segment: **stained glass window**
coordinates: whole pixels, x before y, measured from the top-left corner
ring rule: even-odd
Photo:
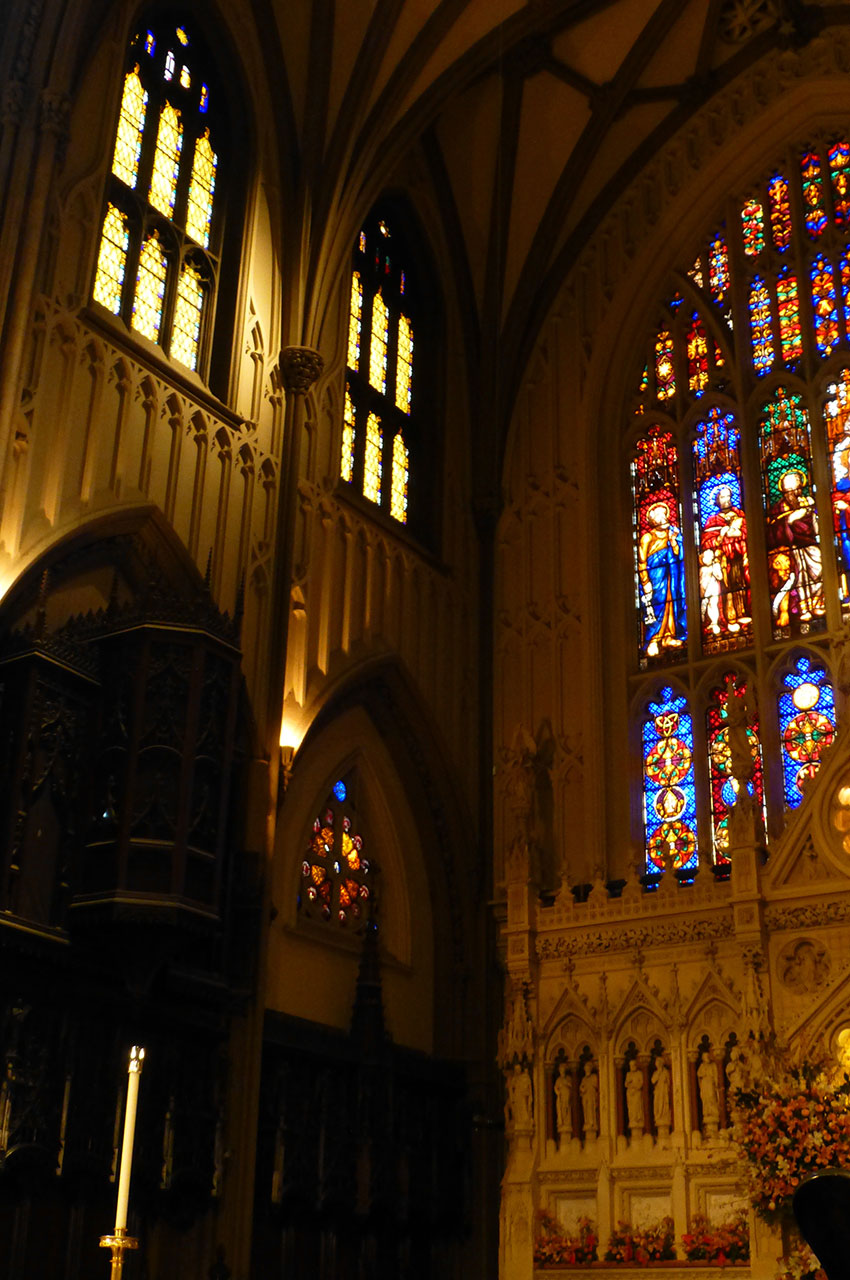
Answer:
[[[359,271],[355,271],[352,275],[350,306],[347,363],[349,368],[355,372],[359,368],[362,321],[363,290]]]
[[[813,238],[820,236],[828,223],[824,207],[823,184],[819,157],[814,152],[804,154],[801,160],[802,191],[806,229]]]
[[[786,365],[792,367],[800,361],[803,349],[797,279],[786,265],[779,273],[777,280],[777,303],[782,359]]]
[[[359,932],[364,926],[370,912],[373,874],[363,838],[359,830],[353,800],[355,788],[351,778],[337,780],[332,786],[323,809],[314,820],[303,858],[298,912],[306,919],[314,919]]]
[[[697,861],[696,804],[693,729],[686,698],[675,694],[672,688],[664,687],[655,702],[650,702],[643,726],[644,805],[647,865],[649,870],[664,870],[666,861],[672,858],[675,868],[693,868]]]
[[[753,363],[756,373],[762,376],[771,369],[774,359],[773,333],[770,295],[764,280],[757,276],[750,287],[749,304],[752,341]]]
[[[421,332],[419,327],[420,273],[412,269],[404,226],[372,213],[360,231],[354,246],[348,314],[347,355],[347,393],[342,422],[341,479],[350,482],[355,478],[361,494],[399,524],[410,524],[418,534],[425,509],[416,505],[417,488],[413,483],[418,472],[418,443],[422,436],[417,417],[425,387],[419,376]]]
[[[750,184],[750,198],[676,267],[683,304],[672,319],[669,283],[664,286],[652,335],[636,366],[645,369],[629,417],[637,643],[632,675],[634,704],[651,709],[641,720],[644,835],[649,867],[695,848],[699,835],[717,863],[729,857],[729,836],[768,840],[770,809],[796,807],[836,729],[833,696],[822,655],[801,651],[800,643],[837,644],[840,623],[850,620],[850,358],[837,360],[850,336],[850,141],[815,133],[804,148],[789,149]],[[732,316],[748,317],[747,342],[734,341]],[[759,397],[751,395],[754,374],[771,381]],[[769,649],[770,661],[755,661],[758,652]],[[783,367],[793,376],[775,379]]]
[[[409,415],[412,395],[412,383],[413,351],[414,347],[412,327],[408,318],[403,314],[399,316],[397,346],[397,364],[395,402],[397,407],[405,413]]]
[[[656,393],[659,400],[671,399],[675,394],[676,390],[675,371],[673,356],[674,347],[671,332],[664,330],[659,333],[656,341],[655,364],[657,389]]]
[[[379,291],[372,299],[372,318],[369,375],[370,384],[383,395],[386,394],[387,364],[387,351],[389,327],[389,311]]]
[[[383,436],[380,419],[375,413],[371,412],[368,417],[366,428],[366,442],[364,460],[364,469],[363,490],[364,496],[374,503],[380,504],[381,498]]]
[[[760,443],[768,557],[768,578],[775,638],[806,633],[823,625],[825,610],[821,549],[813,480],[811,475],[809,419],[800,395],[780,386],[763,409],[760,425]]]
[[[785,677],[778,704],[780,733],[781,737],[785,803],[787,808],[794,809],[802,802],[806,785],[817,773],[823,752],[832,743],[835,732],[835,711],[833,691],[825,670],[807,655],[801,655]]]
[[[832,189],[834,220],[837,226],[845,226],[850,216],[850,184],[848,184],[848,170],[850,170],[850,145],[844,140],[830,146],[828,153],[829,166]]]
[[[709,380],[708,349],[704,328],[699,314],[694,311],[687,339],[687,351],[689,386],[690,391],[696,396],[701,396],[707,389]]]
[[[713,406],[705,420],[697,424],[693,452],[695,484],[696,542],[698,548],[699,568],[698,573],[703,651],[709,653],[747,647],[752,643],[752,617],[747,525],[742,493],[739,432],[733,415]]]
[[[170,354],[192,370],[196,370],[200,340],[201,322],[204,300],[204,289],[201,275],[192,263],[185,263],[180,273],[173,321]]]
[[[683,647],[687,638],[684,555],[679,493],[678,455],[672,434],[655,425],[639,440],[632,469],[634,491],[638,609],[640,621],[640,653],[643,660],[663,658],[667,661]]]
[[[838,343],[839,338],[838,315],[838,305],[832,268],[823,255],[818,255],[812,263],[811,272],[812,300],[815,323],[815,341],[821,355],[829,355]]]
[[[129,240],[127,217],[113,205],[109,203],[103,226],[93,293],[94,299],[117,315],[121,312],[123,287]]]
[[[161,112],[150,187],[149,198],[151,205],[170,219],[174,209],[183,139],[183,130],[178,111],[167,102]]]
[[[199,370],[205,338],[204,316],[213,296],[218,263],[211,253],[216,227],[214,208],[219,160],[212,141],[217,117],[209,114],[210,94],[201,69],[208,57],[188,31],[161,20],[134,36],[129,50],[104,217],[92,298],[189,368]],[[128,261],[134,276],[125,280]]]
[[[137,64],[126,76],[121,106],[112,167],[113,174],[132,190],[136,186],[148,100],[148,96],[139,77],[139,69]]]
[[[741,215],[744,250],[747,256],[754,257],[761,253],[765,246],[764,229],[764,211],[762,205],[758,201],[751,199],[744,204]]]
[[[395,437],[393,443],[391,514],[398,521],[405,524],[407,517],[408,459],[408,450],[400,431]]]
[[[729,289],[730,278],[728,249],[725,238],[718,234],[712,241],[709,247],[709,285],[712,296],[717,304],[723,304]]]
[[[167,272],[167,258],[155,234],[144,241],[141,249],[131,323],[133,328],[153,342],[157,342],[159,337]]]
[[[199,244],[208,247],[212,214],[217,158],[209,142],[209,131],[207,130],[196,142],[188,198],[186,228],[187,234]]]
[[[731,811],[738,800],[741,782],[745,781],[759,818],[758,826],[764,827],[766,819],[762,757],[757,714],[751,700],[747,702],[745,681],[731,672],[725,675],[722,685],[711,690],[706,717],[706,733],[709,767],[709,789],[714,857],[716,862],[729,861]],[[730,705],[734,711],[731,724],[728,712]],[[744,754],[743,764],[739,755]]]
[[[781,251],[786,250],[791,242],[791,217],[788,182],[783,176],[776,174],[770,179],[768,186],[771,232],[774,246]]]
[[[850,371],[846,367],[827,388],[827,396],[824,406],[824,419],[827,435],[827,444],[830,461],[830,475],[834,533],[838,558],[838,575],[839,597],[843,612],[850,610]]]
[[[353,477],[355,450],[355,413],[351,398],[350,387],[346,386],[345,396],[341,462],[341,479],[350,483]]]

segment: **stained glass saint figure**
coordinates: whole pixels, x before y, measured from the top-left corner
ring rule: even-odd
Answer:
[[[752,643],[751,596],[746,514],[743,507],[739,452],[740,436],[733,415],[712,407],[706,420],[698,424],[693,449],[696,486],[695,503],[699,544],[699,577],[703,647],[705,653],[748,646]]]
[[[671,434],[655,425],[638,443],[633,469],[637,535],[637,573],[641,622],[641,653],[647,658],[670,657],[685,644],[687,636],[684,554],[679,497],[678,456]]]

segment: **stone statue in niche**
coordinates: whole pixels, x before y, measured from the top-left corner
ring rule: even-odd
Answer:
[[[697,1072],[699,1093],[702,1111],[703,1131],[706,1137],[715,1136],[718,1131],[720,1119],[720,1111],[718,1081],[718,1075],[716,1065],[708,1051],[703,1051],[699,1068]]]
[[[559,1065],[554,1087],[556,1102],[556,1125],[559,1138],[563,1139],[572,1137],[572,1123],[571,1106],[573,1083],[566,1064],[562,1062]]]
[[[625,1080],[628,1126],[633,1138],[642,1135],[645,1123],[645,1117],[643,1091],[644,1085],[644,1074],[636,1059],[632,1059]]]
[[[662,1055],[656,1058],[656,1066],[651,1078],[653,1089],[652,1097],[653,1103],[653,1117],[659,1137],[668,1137],[672,1122],[671,1095],[671,1075]]]
[[[508,1076],[505,1115],[507,1127],[516,1130],[531,1130],[533,1122],[533,1097],[531,1081],[528,1074],[519,1063],[514,1063],[513,1073]]]
[[[584,1127],[585,1140],[592,1140],[596,1137],[599,1125],[598,1117],[599,1087],[598,1078],[593,1068],[593,1063],[589,1060],[584,1063],[584,1072],[579,1089]]]
[[[515,839],[526,845],[531,845],[533,833],[537,759],[537,745],[531,734],[521,725],[516,725],[511,747],[506,754],[507,793],[515,822]]]
[[[726,1068],[727,1088],[727,1099],[729,1112],[732,1116],[736,1109],[736,1092],[747,1087],[748,1081],[747,1057],[744,1050],[736,1044],[731,1048]]]

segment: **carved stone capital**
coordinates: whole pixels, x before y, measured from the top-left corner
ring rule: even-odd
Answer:
[[[44,89],[41,95],[40,102],[40,114],[39,127],[43,132],[54,135],[58,139],[63,140],[67,138],[70,106],[69,100],[66,94]]]
[[[305,396],[320,375],[324,366],[323,356],[311,347],[290,346],[282,349],[280,359],[280,371],[286,392]]]

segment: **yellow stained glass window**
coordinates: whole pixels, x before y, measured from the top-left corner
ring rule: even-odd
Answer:
[[[360,273],[355,271],[352,277],[347,361],[348,367],[356,371],[359,369],[362,315],[363,290]]]
[[[391,516],[403,524],[407,522],[408,491],[409,459],[408,449],[404,442],[401,432],[395,435],[393,443],[393,452],[391,494]]]
[[[350,394],[350,390],[347,385],[345,395],[344,420],[343,426],[341,460],[341,479],[347,482],[351,482],[353,476],[355,441],[355,414]]]
[[[217,158],[209,142],[209,134],[208,129],[196,142],[188,199],[186,229],[189,236],[204,247],[208,247],[215,185]]]
[[[113,205],[109,203],[104,221],[99,251],[93,294],[94,300],[105,306],[114,314],[120,314],[124,278],[129,239],[126,216]]]
[[[402,314],[399,318],[395,403],[397,407],[408,415],[411,409],[413,352],[414,345],[412,327],[407,317]]]
[[[189,69],[185,65],[181,67],[180,78],[180,83],[182,87],[187,89],[191,87],[191,77]]]
[[[179,113],[171,104],[166,102],[162,109],[160,116],[149,198],[151,204],[168,218],[172,218],[175,201],[183,137],[183,128]]]
[[[180,274],[175,305],[170,354],[192,370],[196,370],[200,339],[200,330],[204,299],[204,292],[201,275],[192,263],[186,263]]]
[[[120,114],[111,172],[131,189],[136,187],[148,99],[139,77],[137,65],[125,78]]]
[[[166,256],[155,234],[145,240],[141,249],[131,324],[135,330],[155,342],[159,341],[167,267]]]
[[[155,48],[156,41],[153,32],[149,31],[146,33],[145,44],[145,52],[150,55],[153,55]]]
[[[387,350],[388,332],[388,309],[379,291],[373,298],[369,380],[371,385],[382,394],[386,394]]]
[[[367,422],[364,461],[363,493],[365,497],[376,504],[381,504],[382,458],[383,436],[380,420],[375,413],[370,412]]]
[[[183,46],[188,46],[189,42],[189,38],[184,28],[178,27],[176,30],[176,34],[179,41]]]

